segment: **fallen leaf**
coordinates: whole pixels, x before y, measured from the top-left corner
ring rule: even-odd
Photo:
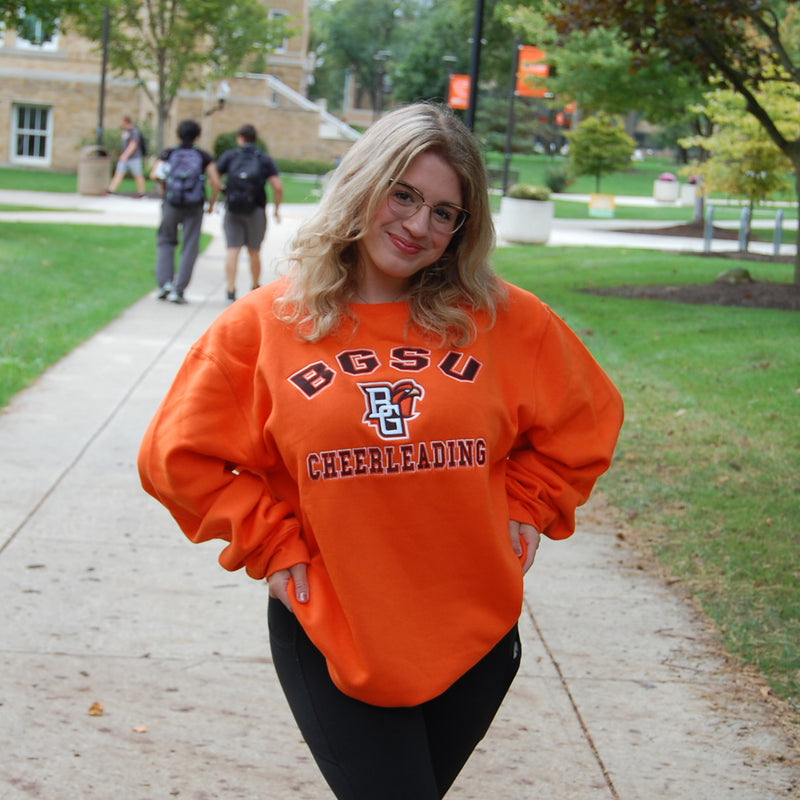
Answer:
[[[760,686],[760,692],[762,696],[766,697],[770,695],[771,691],[770,687],[766,686],[762,686],[761,688]]]
[[[102,716],[104,712],[104,708],[102,704],[98,702],[94,702],[89,708],[88,713],[91,716]]]
[[[136,726],[131,730],[135,733],[141,734],[146,733],[148,729],[146,725],[143,724],[141,725]]]

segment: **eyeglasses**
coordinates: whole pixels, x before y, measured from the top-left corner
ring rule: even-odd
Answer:
[[[414,187],[395,179],[390,179],[387,200],[388,208],[398,216],[404,219],[412,218],[424,205],[431,209],[430,224],[434,230],[441,234],[450,235],[455,234],[463,225],[470,216],[470,212],[454,204],[448,203],[431,204],[425,201],[423,195]]]

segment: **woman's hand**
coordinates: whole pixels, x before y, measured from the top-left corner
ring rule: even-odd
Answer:
[[[307,603],[309,599],[309,588],[307,578],[307,567],[305,563],[298,563],[288,569],[280,570],[272,574],[267,578],[270,596],[279,600],[285,605],[287,609],[293,612],[292,600],[302,604]],[[294,598],[290,598],[289,589],[290,580],[294,582]]]
[[[522,573],[525,575],[532,565],[540,542],[540,534],[533,526],[513,520],[509,520],[509,531],[512,547],[517,557],[521,557],[523,552],[522,541],[524,541],[527,548],[526,556],[522,566]]]

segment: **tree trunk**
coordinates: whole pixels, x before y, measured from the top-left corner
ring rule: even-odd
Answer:
[[[794,284],[800,286],[800,241],[798,241],[795,246],[794,274],[793,279]],[[800,158],[794,162],[795,174],[795,182],[796,198],[799,204],[798,209],[800,212]],[[798,228],[798,237],[800,240],[800,228]]]

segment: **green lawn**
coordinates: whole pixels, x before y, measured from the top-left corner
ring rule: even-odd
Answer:
[[[649,283],[672,284],[710,281],[730,263],[722,259],[623,249],[515,248],[498,250],[494,260],[502,275],[541,296],[576,330],[615,380],[626,402],[626,419],[613,467],[600,483],[611,501],[646,539],[670,571],[697,597],[717,624],[731,653],[762,670],[775,692],[800,710],[800,519],[797,512],[800,493],[800,350],[800,314],[794,312],[690,305],[595,296],[580,292],[581,288]],[[754,263],[748,267],[756,280],[791,281],[790,266]]]
[[[43,191],[63,193],[77,193],[77,177],[75,173],[65,173],[40,170],[4,167],[0,169],[0,189],[11,189],[31,191]],[[312,202],[318,199],[321,179],[308,179],[303,176],[281,175],[284,188],[284,203],[299,203]],[[118,190],[122,193],[135,193],[135,185],[132,178],[126,177]],[[155,184],[147,179],[146,184],[147,192],[156,191]]]
[[[0,283],[3,287],[0,297],[0,408],[44,370],[102,327],[154,287],[155,233],[146,228],[46,224],[42,223],[0,223]],[[202,235],[202,247],[209,241],[208,235]]]

